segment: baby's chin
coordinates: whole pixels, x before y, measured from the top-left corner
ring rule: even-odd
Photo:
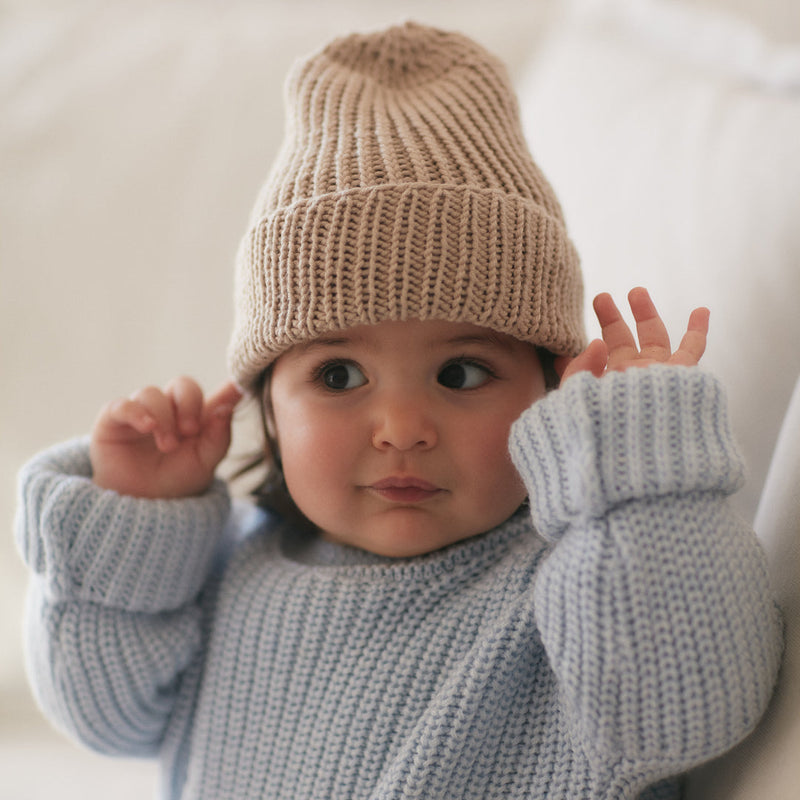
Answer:
[[[400,559],[414,558],[431,554],[480,535],[502,523],[503,519],[486,527],[445,525],[422,509],[414,507],[401,507],[393,509],[360,529],[350,528],[343,532],[319,527],[321,537],[330,542],[357,548],[378,556]]]

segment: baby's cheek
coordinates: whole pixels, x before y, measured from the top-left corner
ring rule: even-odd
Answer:
[[[476,501],[480,501],[483,512],[497,524],[510,516],[524,500],[527,493],[521,478],[512,461],[508,449],[508,433],[504,431],[499,434],[495,431],[491,434],[481,437],[479,433],[475,438],[474,456],[470,459],[473,466],[472,474],[474,483],[473,490]]]
[[[298,507],[311,519],[319,524],[318,515],[337,508],[344,494],[351,471],[348,464],[347,450],[342,439],[342,430],[335,425],[313,426],[305,424],[292,428],[292,434],[282,444],[283,468],[288,490]]]

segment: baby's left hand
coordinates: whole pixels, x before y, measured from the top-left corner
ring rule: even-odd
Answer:
[[[686,332],[676,350],[672,352],[667,330],[645,288],[634,288],[627,297],[635,320],[639,343],[638,348],[635,338],[609,294],[600,294],[594,299],[593,307],[601,327],[602,339],[594,339],[584,351],[574,358],[564,357],[557,358],[555,365],[562,382],[580,371],[589,371],[599,378],[608,371],[623,371],[631,367],[643,367],[658,363],[692,366],[698,363],[705,349],[709,320],[709,311],[705,308],[697,308],[691,313]]]

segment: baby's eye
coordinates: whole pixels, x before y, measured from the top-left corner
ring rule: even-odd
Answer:
[[[360,387],[366,383],[366,379],[362,372],[355,364],[339,362],[325,366],[320,371],[320,378],[326,388],[338,391],[353,389]]]
[[[463,361],[448,363],[439,373],[437,379],[440,385],[453,389],[471,389],[478,388],[489,380],[492,376],[489,369],[473,362]]]

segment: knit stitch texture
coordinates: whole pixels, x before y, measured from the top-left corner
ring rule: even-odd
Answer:
[[[235,296],[236,318],[228,356],[232,374],[243,387],[251,388],[258,375],[286,348],[330,331],[387,320],[428,319],[469,322],[496,330],[561,354],[577,354],[584,345],[582,284],[577,253],[566,232],[562,212],[552,188],[530,156],[521,127],[517,101],[503,63],[465,36],[410,23],[373,34],[358,34],[341,38],[296,65],[287,83],[287,120],[284,144],[251,214],[250,227],[238,251]]]
[[[511,432],[511,453],[530,491],[530,506],[493,531],[426,556],[395,561],[308,538],[259,513],[224,524],[229,502],[220,484],[198,500],[136,501],[93,486],[84,441],[68,443],[38,456],[21,474],[17,542],[33,573],[27,626],[30,678],[45,713],[72,736],[103,752],[160,757],[164,768],[163,797],[171,800],[377,798],[540,798],[568,800],[678,797],[671,777],[737,743],[757,722],[771,693],[780,657],[780,623],[769,589],[765,561],[753,534],[727,506],[726,496],[741,483],[742,473],[718,384],[699,369],[656,367],[597,378],[579,374],[524,413]]]

